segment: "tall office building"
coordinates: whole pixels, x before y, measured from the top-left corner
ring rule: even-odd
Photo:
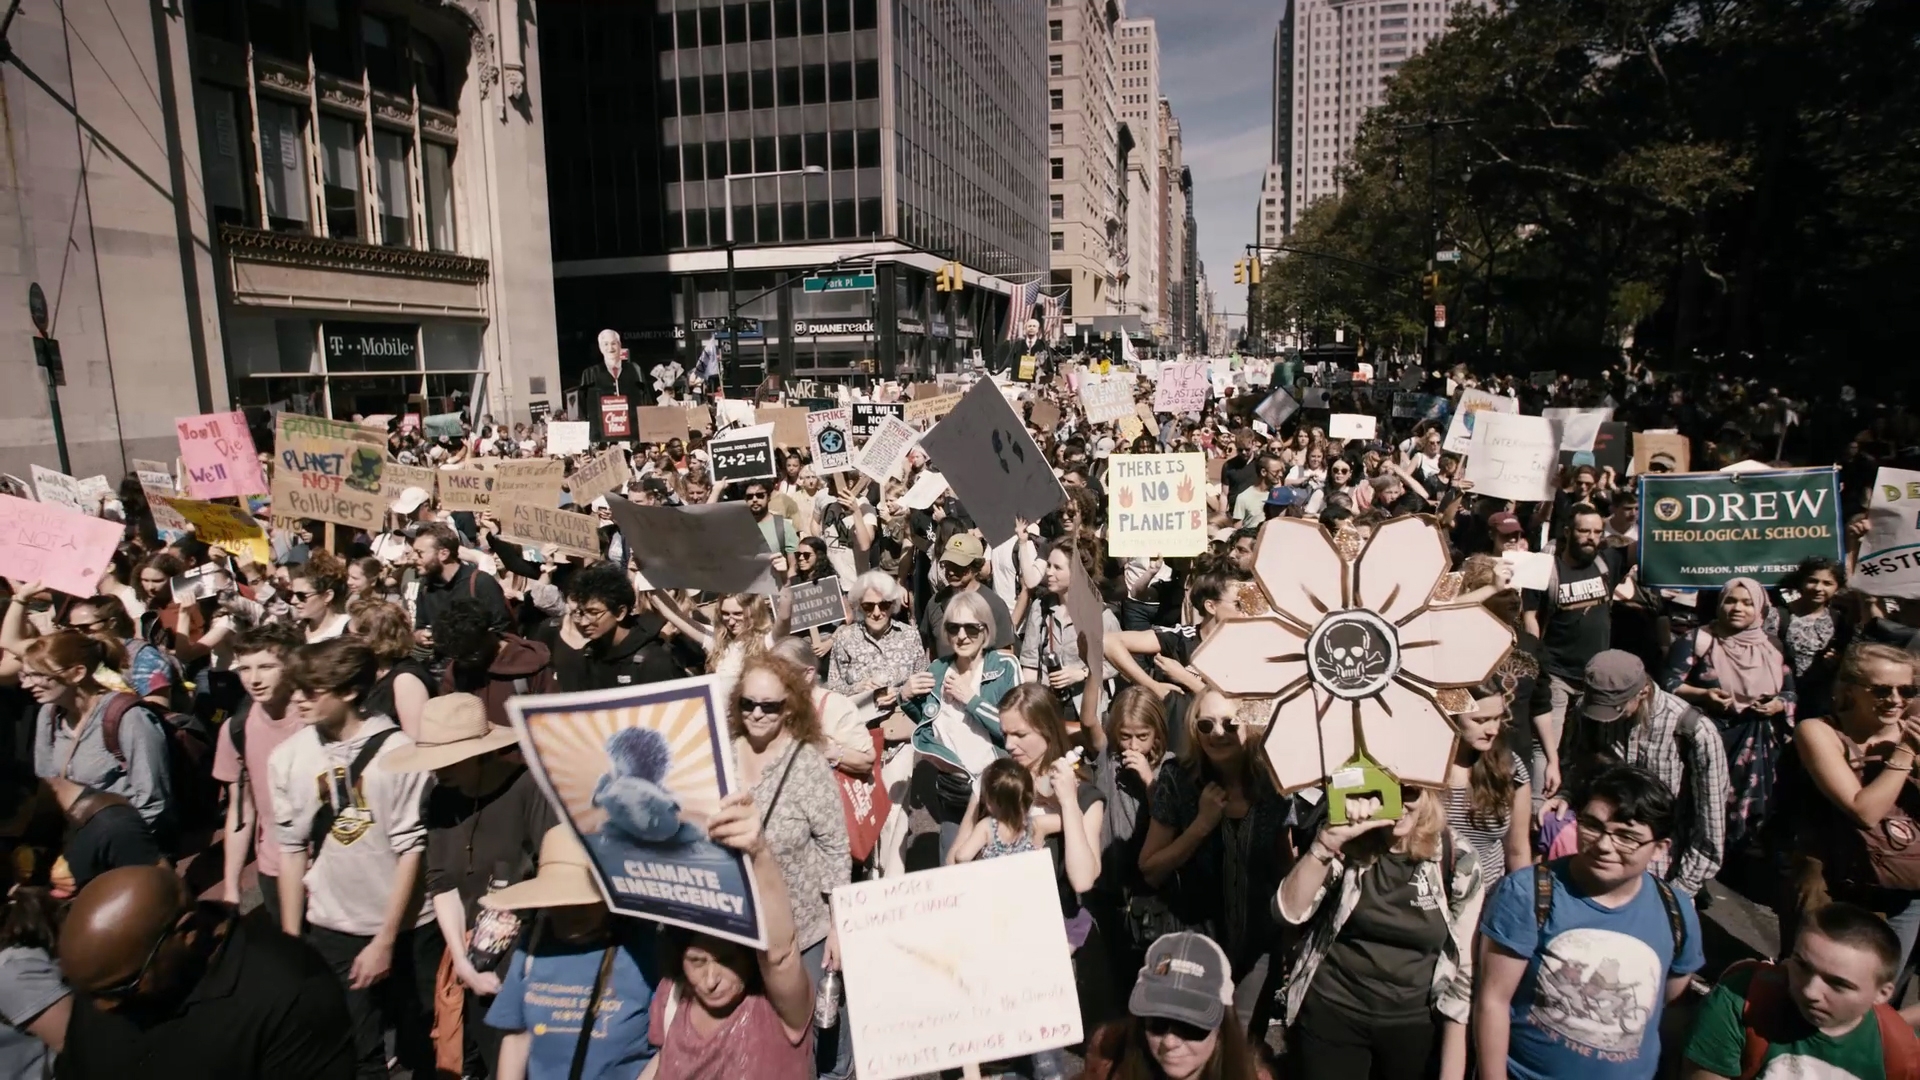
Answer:
[[[1158,104],[1161,139],[1159,150],[1159,261],[1161,277],[1161,308],[1168,335],[1175,348],[1185,348],[1187,325],[1181,317],[1186,262],[1183,250],[1186,234],[1187,202],[1191,187],[1191,180],[1183,161],[1181,127],[1167,100],[1163,97]]]
[[[1119,275],[1125,249],[1121,149],[1118,28],[1125,11],[1115,0],[1063,0],[1046,8],[1048,123],[1051,283],[1066,296],[1066,315],[1075,322],[1089,324],[1094,316],[1119,313]]]
[[[1272,62],[1272,96],[1270,112],[1270,163],[1264,174],[1255,215],[1255,235],[1260,245],[1267,246],[1279,244],[1291,231],[1293,218],[1288,186],[1291,173],[1292,142],[1290,137],[1293,91],[1293,56],[1295,0],[1282,0],[1282,13],[1274,35]]]
[[[1123,313],[1139,317],[1142,330],[1150,337],[1164,333],[1161,316],[1159,246],[1162,231],[1160,189],[1161,108],[1158,34],[1153,18],[1123,20],[1119,25],[1119,114],[1131,133],[1133,145],[1127,158],[1124,262],[1120,271]]]
[[[570,381],[596,359],[595,337],[613,328],[647,369],[674,359],[690,369],[707,343],[721,338],[729,303],[726,272],[730,205],[742,372],[834,375],[948,370],[978,347],[990,354],[1003,326],[1011,277],[1046,272],[1046,9],[1040,4],[924,4],[898,0],[541,0],[542,46],[549,95],[547,153],[562,368]],[[809,273],[833,265],[873,268],[873,288],[808,292]],[[935,274],[949,261],[963,264],[963,289],[939,292]]]

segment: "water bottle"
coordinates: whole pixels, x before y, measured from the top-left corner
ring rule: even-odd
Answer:
[[[839,973],[835,971],[828,971],[823,974],[816,996],[814,1011],[814,1022],[816,1027],[822,1030],[830,1029],[837,1024],[839,1017]]]

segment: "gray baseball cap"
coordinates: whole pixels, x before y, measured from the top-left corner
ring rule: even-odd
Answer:
[[[1647,683],[1648,677],[1644,664],[1636,655],[1620,650],[1604,650],[1587,663],[1584,676],[1585,690],[1581,704],[1581,712],[1586,718],[1600,722],[1619,721],[1635,697]]]
[[[1182,932],[1162,935],[1150,946],[1129,1000],[1129,1012],[1136,1017],[1170,1019],[1210,1031],[1218,1029],[1234,990],[1229,961],[1220,946],[1202,933]]]

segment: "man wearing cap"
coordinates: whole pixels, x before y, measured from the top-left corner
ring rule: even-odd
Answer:
[[[942,549],[939,559],[947,584],[933,595],[922,616],[920,628],[922,637],[935,657],[952,655],[952,648],[945,636],[942,620],[947,603],[958,592],[979,592],[993,613],[994,623],[993,636],[987,647],[993,649],[1013,648],[1015,637],[1010,612],[1004,602],[993,590],[982,587],[981,575],[985,557],[985,545],[979,537],[968,531],[952,534]]]
[[[1524,552],[1529,549],[1524,528],[1516,514],[1502,510],[1487,517],[1487,527],[1493,555],[1501,555],[1510,550]]]
[[[1266,519],[1284,516],[1300,516],[1302,507],[1300,490],[1283,486],[1270,489],[1264,504],[1263,511]]]
[[[1621,650],[1604,650],[1593,658],[1583,672],[1584,691],[1562,744],[1566,790],[1578,791],[1604,765],[1614,761],[1646,768],[1675,794],[1675,823],[1670,854],[1655,863],[1654,872],[1683,892],[1693,895],[1717,872],[1723,857],[1726,806],[1730,785],[1724,747],[1716,728],[1693,708],[1653,683],[1639,657]],[[1545,814],[1565,812],[1565,798],[1546,799]]]

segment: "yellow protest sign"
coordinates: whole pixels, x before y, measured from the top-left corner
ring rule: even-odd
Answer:
[[[265,565],[272,561],[271,547],[259,521],[243,508],[227,504],[175,497],[166,500],[193,528],[196,535],[203,542],[221,547],[237,556],[245,556],[255,563]]]
[[[381,494],[385,461],[385,435],[382,431],[331,420],[283,412],[276,419],[276,448],[272,487],[273,514],[276,518],[324,520],[372,532],[383,523],[387,505]]]
[[[1109,458],[1108,494],[1109,554],[1116,557],[1187,557],[1200,554],[1207,546],[1205,493],[1207,464],[1204,455],[1197,453],[1145,455],[1114,455]]]

